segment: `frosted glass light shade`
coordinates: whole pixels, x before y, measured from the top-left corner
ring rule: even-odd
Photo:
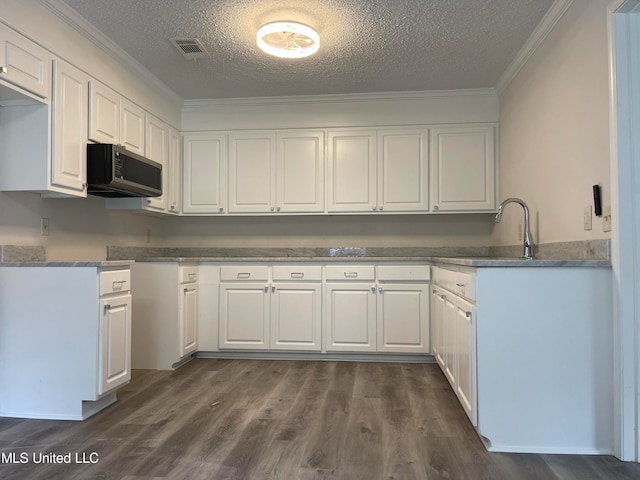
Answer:
[[[295,22],[285,21],[287,22],[274,22],[263,25],[257,32],[257,43],[258,47],[268,54],[283,58],[301,58],[309,56],[318,51],[320,43],[320,39],[318,33],[312,28],[306,25]]]

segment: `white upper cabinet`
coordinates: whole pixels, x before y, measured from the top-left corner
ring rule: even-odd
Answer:
[[[51,77],[51,58],[45,50],[7,27],[0,23],[0,84],[7,82],[31,93],[40,98],[45,99],[50,97]]]
[[[115,91],[98,81],[91,79],[89,86],[89,140],[99,143],[121,144],[130,151],[145,156],[145,111],[125,98]]]
[[[175,128],[169,128],[168,174],[169,174],[168,182],[167,209],[169,213],[177,214],[181,212],[182,198],[182,182],[181,139],[180,134]]]
[[[89,83],[89,140],[99,143],[114,144],[120,144],[120,108],[121,96],[116,92],[99,82],[92,80]]]
[[[462,126],[440,127],[431,129],[431,140],[432,210],[443,212],[485,211],[494,211],[496,207],[495,175],[494,125],[483,125],[481,126]]]
[[[376,132],[369,130],[356,130],[352,131],[333,131],[328,133],[328,212],[359,212],[376,210],[377,206],[376,189],[377,182],[376,178],[377,174],[376,164],[377,160],[376,147]]]
[[[428,208],[428,135],[426,129],[414,129],[394,128],[392,129],[340,131],[330,131],[328,160],[329,178],[328,190],[329,194],[328,212],[426,212]]]
[[[378,210],[404,212],[423,212],[428,210],[428,131],[424,129],[386,129],[378,131]]]
[[[145,134],[148,130],[145,118],[145,111],[140,107],[124,98],[121,98],[120,117],[120,139],[119,143],[124,146],[129,150],[144,156],[147,143],[145,138]]]
[[[147,207],[151,209],[163,211],[167,210],[167,200],[168,196],[169,180],[171,174],[168,163],[169,155],[169,127],[163,122],[150,114],[146,114],[145,147],[145,156],[150,159],[162,165],[162,188],[163,194],[158,197],[149,197],[147,200]]]
[[[276,175],[276,211],[289,212],[316,212],[320,213],[324,211],[324,132],[278,132],[276,136],[277,146]]]
[[[78,196],[86,196],[86,159],[88,96],[87,92],[89,79],[87,75],[74,67],[59,60],[55,60],[53,64],[54,74],[53,121],[52,175],[51,182],[54,189],[61,188],[62,192]]]
[[[182,211],[186,214],[219,214],[224,213],[226,207],[225,180],[226,152],[226,136],[218,134],[185,134],[184,139],[183,164],[183,202]]]
[[[254,133],[238,133],[229,135],[229,167],[228,174],[229,196],[229,212],[236,213],[259,213],[275,211],[275,178],[276,144],[275,133],[269,132],[258,132]]]

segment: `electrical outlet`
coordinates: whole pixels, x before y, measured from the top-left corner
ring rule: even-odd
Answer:
[[[150,243],[151,241],[151,231],[148,227],[146,230],[146,243]]]
[[[593,206],[589,205],[584,208],[584,216],[583,220],[584,224],[584,230],[587,231],[592,230],[592,207]]]
[[[49,236],[49,219],[47,218],[41,218],[41,235],[44,236]]]
[[[610,232],[611,230],[611,206],[604,206],[602,210],[603,224],[602,222],[603,228],[603,232]]]

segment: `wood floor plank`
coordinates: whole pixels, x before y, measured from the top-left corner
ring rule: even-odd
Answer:
[[[83,422],[52,421],[0,418],[0,453],[98,452],[98,464],[0,464],[0,480],[120,480],[199,479],[320,480],[355,479],[378,480],[442,479],[503,480],[640,480],[640,464],[620,462],[611,456],[533,455],[487,452],[437,365],[380,363],[195,359],[174,372],[134,371],[131,383],[118,391],[119,402]]]

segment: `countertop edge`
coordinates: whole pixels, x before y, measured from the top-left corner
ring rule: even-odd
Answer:
[[[70,261],[31,261],[9,262],[0,262],[0,268],[3,267],[111,267],[130,266],[134,264],[136,260],[106,260],[104,261],[78,261],[74,262]]]

